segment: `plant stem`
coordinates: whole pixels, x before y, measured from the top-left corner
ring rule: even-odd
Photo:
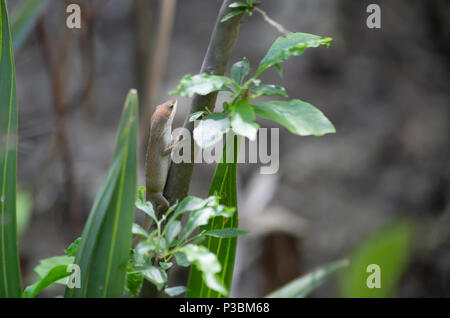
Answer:
[[[239,33],[242,18],[242,14],[235,17],[223,23],[219,21],[232,10],[228,6],[234,1],[228,0],[224,0],[217,19],[203,63],[200,72],[216,75],[224,75],[232,49]],[[165,188],[164,195],[172,205],[177,201],[181,201],[188,193],[194,167],[193,158],[194,151],[192,150],[192,157],[190,163],[182,163],[176,164],[172,163],[170,168],[167,182]],[[190,110],[188,114],[204,110],[206,105],[209,111],[213,112],[215,107],[217,93],[212,93],[205,96],[196,95],[193,99]],[[184,125],[191,133],[191,145],[194,146],[193,135],[194,122],[189,122],[189,116],[187,116]]]
[[[254,7],[254,9],[262,15],[266,21],[267,22],[278,30],[278,32],[282,33],[285,36],[287,36],[290,32],[287,30],[280,24],[269,17],[266,12],[261,9],[257,7]]]

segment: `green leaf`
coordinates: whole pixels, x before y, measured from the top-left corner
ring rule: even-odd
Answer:
[[[17,164],[17,120],[16,79],[10,29],[9,24],[8,13],[5,0],[0,0],[0,297],[21,297],[21,282],[19,262],[16,213]]]
[[[240,10],[234,10],[225,15],[221,20],[221,22],[225,22],[236,16],[237,16],[246,12],[246,10],[238,9]]]
[[[159,292],[162,288],[163,288],[166,283],[168,278],[166,272],[159,267],[153,266],[151,266],[142,272],[143,275],[145,279],[146,279],[156,286]]]
[[[201,95],[207,95],[214,92],[219,91],[232,91],[226,86],[232,84],[236,84],[233,80],[225,76],[213,75],[203,73],[192,76],[188,74],[183,77],[176,91],[170,91],[170,95],[178,96],[191,97],[196,94]]]
[[[198,146],[203,149],[212,146],[222,140],[223,136],[228,130],[230,126],[230,121],[228,117],[224,114],[220,113],[213,113],[206,116],[200,121],[198,125],[194,130],[194,139]]]
[[[305,33],[291,33],[286,37],[282,36],[278,37],[260,63],[257,71],[255,77],[259,76],[262,72],[272,66],[276,66],[280,67],[279,64],[293,56],[298,56],[302,55],[305,49],[322,46],[328,47],[330,42],[333,39]]]
[[[147,231],[145,231],[139,224],[133,223],[132,228],[132,234],[148,238],[148,234]]]
[[[168,246],[171,246],[171,244],[175,239],[180,232],[182,227],[180,221],[174,221],[174,222],[167,226],[167,235],[166,237]]]
[[[288,97],[285,88],[277,85],[262,85],[258,86],[254,86],[250,88],[250,94],[251,94],[250,98],[257,98],[263,96],[277,96]]]
[[[17,229],[18,237],[20,237],[24,234],[27,229],[31,219],[33,202],[31,195],[29,192],[22,190],[18,190],[17,193],[16,203],[17,225]]]
[[[35,267],[34,271],[38,274],[39,278],[35,283],[25,288],[25,289],[22,295],[23,298],[33,298],[38,295],[41,291],[49,286],[54,283],[59,284],[66,285],[67,281],[67,277],[71,275],[70,265],[73,264],[75,258],[71,256],[57,256],[41,260],[39,265]]]
[[[345,267],[349,264],[348,260],[344,259],[332,263],[317,269],[312,272],[293,281],[287,284],[281,288],[277,290],[266,296],[268,298],[301,298],[305,297],[325,282],[328,278],[339,270]]]
[[[184,286],[175,286],[177,287],[166,288],[164,291],[168,296],[173,297],[178,296],[186,292],[186,287]]]
[[[201,118],[199,117],[201,117],[206,113],[203,111],[197,111],[199,112],[195,112],[189,115],[189,122],[193,122],[199,119]]]
[[[258,124],[254,122],[255,118],[255,113],[253,109],[247,100],[240,100],[237,104],[233,106],[231,114],[231,126],[235,134],[243,136],[248,138],[252,141],[256,139],[257,134],[259,126]]]
[[[190,244],[189,244],[180,249],[181,253],[185,254],[187,261],[195,266],[198,271],[202,274],[205,284],[211,289],[216,291],[226,296],[228,295],[228,291],[221,281],[219,276],[217,275],[221,270],[221,265],[218,260],[215,254],[210,252],[206,247]]]
[[[175,255],[175,258],[178,265],[183,267],[187,267],[191,265],[191,264],[184,253],[177,252]]]
[[[222,228],[224,229],[220,229],[210,230],[205,232],[204,235],[219,238],[230,238],[237,237],[237,236],[250,234],[250,232],[233,228]]]
[[[137,208],[145,213],[152,219],[156,222],[158,222],[158,220],[154,211],[153,204],[152,206],[151,202],[145,201],[145,187],[140,187],[139,186],[136,200],[135,205]]]
[[[49,0],[26,0],[17,10],[17,12],[13,15],[11,28],[13,48],[16,53],[19,50],[32,30],[39,16],[47,4]]]
[[[67,256],[72,256],[76,255],[76,254],[78,250],[79,245],[82,238],[80,237],[75,240],[75,241],[70,244],[68,248],[64,250]]]
[[[80,266],[81,274],[81,289],[66,289],[66,297],[123,297],[132,235],[131,231],[134,218],[136,192],[137,164],[138,99],[136,90],[132,90],[128,95],[121,118],[117,140],[110,167],[95,201],[84,229],[81,243],[74,262]]]
[[[412,246],[413,230],[413,224],[408,220],[399,220],[385,227],[373,234],[359,245],[350,258],[351,266],[343,272],[339,284],[339,293],[340,297],[377,298],[395,297],[397,286],[405,270]],[[380,272],[380,288],[369,288],[367,282],[373,273],[367,269],[370,264],[375,264],[379,266]]]
[[[242,137],[235,136],[231,138],[227,138],[224,148],[222,162],[218,164],[209,190],[209,195],[218,195],[220,198],[220,203],[226,206],[237,208],[236,166],[239,140]],[[226,289],[230,290],[233,276],[235,257],[236,252],[237,238],[217,238],[209,236],[200,244],[213,253],[214,253],[222,266],[222,269],[219,274],[220,281],[224,283]],[[193,267],[191,267],[188,286],[188,290],[186,294],[187,298],[216,298],[223,297],[222,293],[216,292],[214,288],[209,287],[207,279],[212,279],[209,277],[205,277],[200,271]],[[213,230],[227,228],[238,228],[238,214],[236,211],[231,218],[216,217],[209,222],[206,226],[201,227],[201,231]]]
[[[134,298],[137,298],[144,278],[142,274],[140,273],[134,273],[135,269],[135,268],[134,264],[129,264],[127,276],[127,291],[130,296]]]
[[[241,2],[234,2],[230,4],[229,7],[232,8],[245,7],[246,9],[249,5],[247,3]]]
[[[215,217],[220,216],[228,218],[231,217],[235,210],[226,209],[223,205],[217,205],[219,206],[212,207],[208,206],[195,211],[191,212],[185,225],[182,233],[180,236],[180,240],[182,241],[188,238],[189,236],[194,230],[203,225],[206,225],[210,219]]]
[[[294,134],[302,136],[314,135],[319,136],[329,133],[335,133],[335,129],[332,123],[326,118],[322,112],[310,104],[299,100],[295,99],[287,102],[277,101],[272,101],[253,103],[252,104],[257,115],[274,121],[282,125]]]
[[[75,257],[71,256],[63,255],[65,256],[56,256],[41,260],[38,266],[35,267],[34,270],[38,275],[42,280],[53,268],[63,265],[70,265],[74,263],[74,261]],[[58,284],[66,285],[67,279],[61,279],[56,281],[54,281]]]
[[[59,280],[71,275],[69,265],[59,265],[50,269],[45,276],[40,279],[32,285],[26,287],[22,295],[22,298],[33,298],[37,296],[42,290]]]
[[[249,73],[250,69],[250,65],[248,59],[244,57],[242,61],[237,62],[232,66],[231,71],[231,78],[241,86],[245,78]]]
[[[171,268],[173,265],[173,263],[171,262],[160,262],[159,265],[163,270],[167,270]]]
[[[183,214],[187,212],[199,209],[207,205],[209,201],[208,200],[204,200],[200,198],[192,196],[187,196],[177,205],[174,213],[169,219],[166,225],[167,228],[174,222]]]

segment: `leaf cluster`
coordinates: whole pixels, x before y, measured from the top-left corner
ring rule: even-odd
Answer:
[[[315,35],[303,33],[290,33],[286,36],[281,36],[275,41],[259,64],[253,76],[249,76],[250,72],[250,61],[245,57],[231,66],[230,77],[203,73],[195,75],[186,74],[181,80],[178,88],[169,94],[190,97],[196,94],[203,95],[221,91],[231,93],[230,101],[223,104],[223,112],[210,112],[208,108],[202,111],[191,114],[190,121],[201,120],[194,130],[194,139],[201,148],[207,148],[221,140],[223,135],[231,129],[235,134],[255,140],[259,126],[255,121],[256,115],[276,122],[284,126],[292,133],[303,136],[310,135],[320,136],[329,133],[334,133],[335,129],[332,123],[325,117],[321,111],[309,103],[296,99],[286,101],[274,100],[259,102],[252,101],[261,97],[289,97],[284,87],[272,84],[262,84],[259,76],[268,69],[274,66],[282,77],[282,68],[280,64],[291,57],[303,55],[305,49],[323,46],[328,47],[331,39]]]
[[[133,233],[143,238],[131,252],[128,275],[128,292],[132,297],[136,297],[141,283],[145,279],[155,285],[158,290],[170,296],[175,296],[186,292],[186,286],[167,287],[168,276],[167,272],[175,263],[182,267],[194,266],[201,272],[209,288],[213,289],[227,296],[229,294],[217,274],[221,271],[221,265],[215,254],[211,252],[205,247],[198,244],[208,236],[229,238],[248,233],[235,228],[225,228],[220,230],[194,232],[200,227],[207,224],[212,218],[220,216],[227,218],[232,217],[236,210],[220,204],[218,196],[211,196],[205,199],[189,196],[171,207],[159,219],[155,214],[152,204],[145,200],[145,187],[139,187],[136,203],[136,207],[150,217],[156,225],[148,232],[138,224],[133,224]],[[180,218],[186,214],[186,222],[183,227]]]

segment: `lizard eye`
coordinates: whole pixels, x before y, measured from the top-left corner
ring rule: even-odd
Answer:
[[[170,108],[168,109],[173,110],[174,106],[173,104],[168,107]]]

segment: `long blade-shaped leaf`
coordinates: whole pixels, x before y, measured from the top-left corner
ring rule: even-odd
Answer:
[[[268,298],[301,298],[305,297],[321,285],[333,274],[344,267],[348,266],[349,262],[346,258],[332,263],[317,269],[312,272],[301,277],[296,279],[277,290],[266,296]]]
[[[131,233],[134,216],[134,202],[136,193],[137,163],[138,102],[136,91],[131,91],[127,98],[121,120],[117,139],[111,165],[91,211],[83,233],[81,243],[74,263],[80,265],[81,277],[81,289],[67,289],[65,297],[123,297],[127,266],[131,241]]]
[[[414,234],[414,225],[410,219],[396,221],[384,227],[378,231],[372,234],[357,247],[350,257],[351,264],[348,269],[342,272],[339,282],[339,297],[364,298],[385,298],[395,296],[398,284],[406,268],[411,251]],[[376,280],[380,284],[374,288],[368,285]]]
[[[17,112],[16,89],[14,60],[11,41],[11,35],[9,25],[8,14],[5,0],[0,0],[0,297],[20,297],[21,293],[21,284],[18,251],[17,241],[16,218],[17,146]]]
[[[220,203],[230,207],[237,207],[236,165],[239,143],[237,139],[242,137],[236,137],[233,143],[227,142],[224,148],[223,162],[219,163],[216,169],[209,191],[209,195],[217,194],[220,198]],[[227,238],[220,238],[208,236],[202,244],[215,254],[223,267],[219,275],[227,289],[230,290],[234,268],[237,241],[237,237]],[[192,267],[191,270],[186,296],[189,298],[218,298],[225,296],[207,287],[202,277],[202,273]],[[207,231],[228,228],[238,228],[238,214],[237,212],[230,218],[216,217],[200,230]],[[227,163],[226,156],[232,154],[234,160],[227,159],[232,163]],[[231,146],[234,151],[229,151]]]
[[[15,52],[18,51],[30,33],[39,15],[42,11],[49,0],[26,0],[17,11],[13,16],[11,28],[13,48]]]

